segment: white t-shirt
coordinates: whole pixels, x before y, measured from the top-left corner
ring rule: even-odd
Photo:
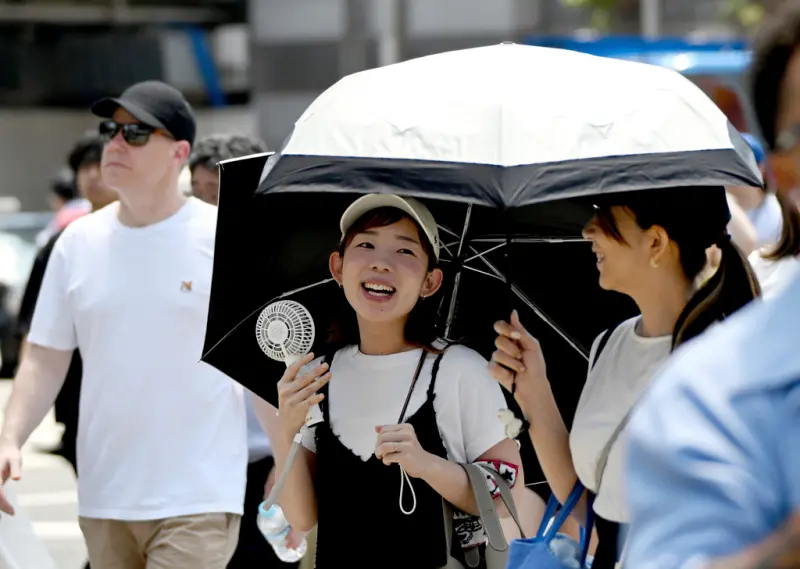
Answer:
[[[783,221],[781,208],[777,198],[774,194],[767,194],[763,202],[757,207],[747,211],[748,217],[756,230],[758,238],[757,247],[763,247],[775,244],[779,239],[782,231]]]
[[[77,453],[80,469],[78,481],[79,513],[84,517],[133,521],[214,512],[242,513],[247,459],[245,412],[242,387],[200,360],[206,327],[216,224],[216,209],[192,197],[176,214],[163,221],[140,229],[123,226],[118,220],[116,203],[73,222],[57,241],[45,273],[29,336],[30,343],[61,350],[80,349],[83,361]]]
[[[346,447],[366,461],[374,454],[377,439],[376,426],[396,424],[403,406],[421,354],[420,349],[383,356],[363,355],[355,345],[338,351],[331,366],[332,377],[328,389],[328,405],[332,430]],[[441,362],[434,389],[434,406],[438,427],[450,461],[470,463],[507,437],[497,412],[507,407],[501,388],[488,372],[487,362],[476,352],[462,346],[455,345],[447,349]],[[407,419],[425,403],[435,356],[431,354],[427,358],[411,398],[406,414]],[[312,452],[316,447],[313,430],[308,430],[302,444]],[[320,363],[320,359],[306,367],[312,367]]]
[[[641,317],[636,317],[620,324],[612,333],[607,343],[590,372],[580,398],[570,435],[570,449],[577,475],[586,487],[597,493],[593,509],[606,520],[625,523],[629,520],[624,489],[624,430],[611,449],[603,476],[601,488],[597,488],[596,472],[602,452],[614,432],[648,386],[655,374],[670,354],[671,336],[647,338],[638,335],[635,330]],[[591,352],[592,362],[602,334],[595,340]]]
[[[253,397],[256,397],[249,390],[245,390],[245,398],[247,422],[247,435],[249,459],[249,463],[254,463],[272,455],[271,444],[267,434],[263,429],[257,417],[254,406]]]
[[[792,281],[796,275],[800,274],[800,259],[793,257],[785,258],[778,260],[765,259],[762,255],[764,251],[756,250],[749,257],[749,261],[757,277],[761,287],[763,299],[769,299],[773,297]]]

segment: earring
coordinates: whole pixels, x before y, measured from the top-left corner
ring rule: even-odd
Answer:
[[[651,258],[649,263],[651,268],[656,268],[658,267],[658,263],[656,262],[654,258]]]

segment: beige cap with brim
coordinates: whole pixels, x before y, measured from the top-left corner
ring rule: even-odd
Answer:
[[[421,228],[430,243],[437,261],[440,255],[440,244],[437,224],[433,216],[426,206],[412,198],[406,198],[392,194],[368,194],[358,199],[349,206],[342,216],[340,222],[340,227],[343,239],[350,227],[367,212],[380,208],[389,207],[398,209],[408,214]]]

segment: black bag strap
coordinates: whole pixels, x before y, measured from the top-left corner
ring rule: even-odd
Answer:
[[[597,346],[594,356],[594,358],[591,363],[590,369],[593,369],[600,355],[606,346],[611,336],[616,329],[620,324],[615,324],[604,331]]]
[[[320,389],[320,393],[324,395],[324,399],[318,404],[322,412],[324,421],[326,424],[330,424],[329,415],[329,411],[327,403],[328,401],[328,385],[327,383]],[[338,351],[337,349],[330,349],[324,354],[322,362],[328,364],[330,370],[333,364],[335,356]]]
[[[445,353],[445,347],[439,354],[434,361],[432,368],[431,374],[431,378],[427,392],[427,399],[433,398],[435,389],[436,381],[438,376],[440,365]]]
[[[406,418],[406,412],[409,406],[410,400],[428,354],[428,352],[423,349],[411,383],[398,420],[398,424],[404,423]]]
[[[412,395],[428,355],[427,351],[423,349],[421,354],[402,408],[398,423],[399,424],[404,422],[407,409]],[[326,403],[327,399],[327,388],[327,383],[320,391],[326,395],[325,399],[319,404],[323,413],[323,417],[327,423],[329,420],[328,411]],[[332,367],[335,355],[338,351],[334,350],[326,353],[323,359],[323,363],[326,363]],[[438,365],[444,353],[444,349],[437,358],[434,373],[434,377],[432,377],[431,386],[435,380],[435,375],[438,370]]]

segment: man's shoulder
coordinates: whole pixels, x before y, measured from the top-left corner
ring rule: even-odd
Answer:
[[[191,228],[192,235],[196,238],[204,241],[210,239],[213,244],[215,238],[217,223],[217,207],[209,204],[195,197],[190,197],[188,202],[185,206],[188,210],[183,222],[185,227]]]
[[[113,203],[91,213],[83,215],[73,221],[59,233],[54,236],[51,241],[54,247],[68,247],[70,244],[83,237],[93,237],[98,233],[105,233],[112,230],[116,221],[116,203]]]
[[[194,221],[205,222],[216,224],[218,209],[216,206],[209,204],[193,196],[188,198],[189,218]]]

